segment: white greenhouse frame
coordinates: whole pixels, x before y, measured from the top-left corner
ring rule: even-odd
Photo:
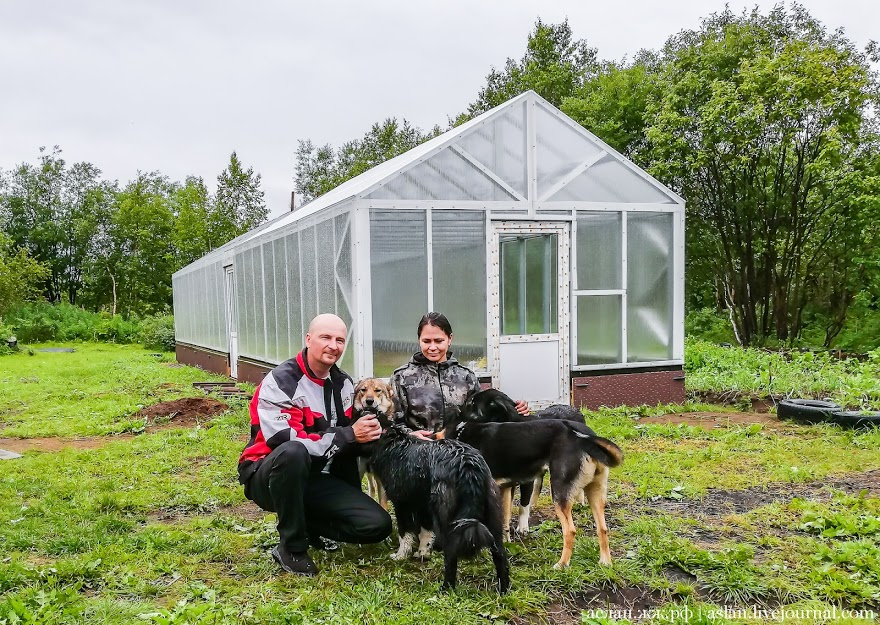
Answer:
[[[302,207],[241,236],[173,274],[175,325],[179,345],[220,355],[238,352],[238,362],[227,364],[227,374],[241,361],[268,369],[298,352],[309,316],[316,312],[335,312],[350,322],[351,345],[342,364],[356,378],[389,373],[387,363],[376,363],[374,337],[391,345],[391,356],[404,356],[405,340],[396,337],[412,335],[419,315],[435,307],[435,262],[455,263],[455,232],[438,230],[437,219],[448,227],[460,210],[483,216],[469,221],[472,234],[482,221],[484,253],[474,264],[474,235],[470,235],[470,265],[455,270],[485,276],[487,283],[465,298],[482,292],[485,309],[484,345],[470,341],[478,354],[472,364],[481,376],[503,386],[498,378],[501,338],[497,292],[498,266],[497,231],[503,223],[525,227],[546,224],[545,231],[569,233],[561,245],[569,264],[558,269],[569,286],[555,305],[564,307],[560,370],[567,394],[571,375],[612,370],[645,369],[683,365],[684,349],[684,200],[534,93],[530,91],[352,179]],[[400,311],[404,332],[377,331],[374,295],[398,276],[373,276],[373,265],[383,257],[424,277],[406,284],[417,291]],[[577,259],[596,253],[590,268],[614,263],[615,285],[593,275],[602,288],[579,288]],[[589,232],[577,229],[602,214],[619,215],[620,228],[608,239],[589,240]],[[590,343],[579,345],[579,329],[608,343],[592,354]],[[579,303],[584,311],[614,309],[614,318],[579,318]],[[370,229],[383,214],[388,234]],[[395,211],[409,219],[396,224],[386,216]],[[457,330],[464,313],[449,315]],[[579,256],[578,239],[592,241]],[[402,227],[424,235],[406,237]],[[395,241],[411,251],[393,249]],[[229,344],[234,329],[237,349]],[[226,301],[228,292],[234,292],[235,302]],[[627,228],[634,219],[636,232]]]

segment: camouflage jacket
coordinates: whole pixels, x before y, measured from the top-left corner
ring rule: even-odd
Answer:
[[[398,403],[395,415],[395,420],[416,429],[439,430],[450,409],[455,410],[461,407],[470,392],[480,390],[481,386],[474,372],[458,363],[449,351],[446,361],[437,363],[430,362],[419,352],[415,353],[410,362],[394,371],[391,380]]]

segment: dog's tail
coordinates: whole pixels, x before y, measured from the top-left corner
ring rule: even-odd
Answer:
[[[623,458],[623,452],[616,444],[607,439],[586,433],[573,422],[565,422],[574,435],[581,439],[583,449],[593,458],[600,463],[612,468],[619,466],[622,462]]]
[[[448,541],[443,550],[449,549],[451,553],[455,553],[464,558],[474,557],[483,547],[490,548],[494,545],[494,539],[488,528],[479,520],[475,518],[461,518],[454,521],[450,526]]]

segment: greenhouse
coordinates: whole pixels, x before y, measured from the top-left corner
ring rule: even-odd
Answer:
[[[354,377],[388,376],[417,350],[416,325],[425,311],[445,312],[454,326],[454,355],[488,383],[539,407],[550,402],[591,405],[683,400],[684,200],[533,92],[529,91],[348,181],[324,195],[232,241],[173,275],[178,360],[245,380],[258,382],[265,372],[300,351],[309,320],[318,313],[334,312],[347,322],[350,341],[340,365]]]

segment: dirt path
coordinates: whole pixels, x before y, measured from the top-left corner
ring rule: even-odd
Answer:
[[[190,397],[170,401],[162,402],[146,407],[132,417],[146,419],[146,432],[153,432],[174,428],[191,428],[208,422],[215,416],[228,410],[229,406],[223,402],[207,397]],[[20,453],[31,451],[56,452],[66,448],[79,449],[92,449],[101,447],[111,442],[135,438],[132,433],[106,436],[62,438],[58,437],[14,438],[0,438],[0,449]]]
[[[708,430],[727,427],[746,426],[754,424],[759,424],[766,428],[775,430],[796,429],[791,424],[780,420],[773,414],[758,412],[693,412],[669,414],[655,417],[640,418],[638,424],[683,424]]]

